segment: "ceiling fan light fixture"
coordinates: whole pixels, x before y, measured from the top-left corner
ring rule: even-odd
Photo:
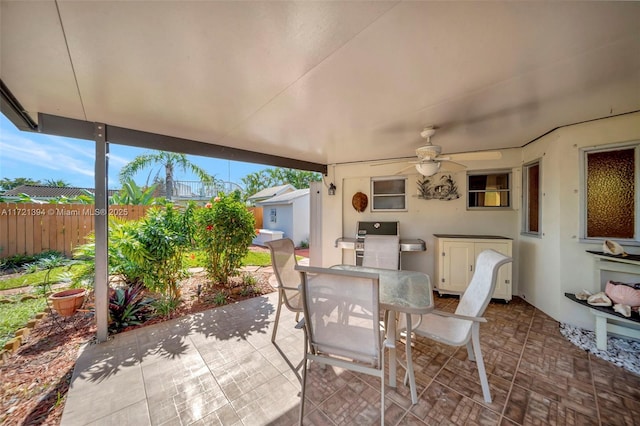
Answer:
[[[433,175],[437,173],[439,171],[441,163],[439,162],[425,162],[423,163],[419,163],[415,165],[417,172],[424,176],[428,177]]]

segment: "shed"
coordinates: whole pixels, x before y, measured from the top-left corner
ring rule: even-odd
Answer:
[[[267,231],[282,231],[283,237],[292,239],[297,246],[304,242],[308,242],[310,226],[310,190],[307,188],[292,191],[273,197],[256,204],[263,208],[263,228]]]
[[[293,185],[289,184],[282,185],[268,188],[267,188],[260,191],[247,198],[250,203],[258,205],[261,202],[283,194],[295,191],[296,189]]]

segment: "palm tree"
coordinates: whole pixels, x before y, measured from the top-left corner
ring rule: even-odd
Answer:
[[[56,187],[70,187],[70,185],[67,181],[60,179],[47,179],[44,183],[45,186]]]
[[[119,176],[120,180],[124,185],[128,179],[131,179],[138,172],[150,166],[159,165],[163,166],[165,170],[166,196],[167,200],[172,200],[173,190],[173,179],[174,171],[176,167],[180,168],[183,172],[189,171],[193,172],[202,182],[211,183],[215,181],[213,177],[200,167],[188,160],[185,154],[161,151],[153,153],[139,155],[121,169]]]

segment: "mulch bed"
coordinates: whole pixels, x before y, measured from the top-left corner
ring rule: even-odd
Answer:
[[[90,313],[79,313],[65,321],[54,321],[58,315],[49,315],[35,327],[18,351],[11,355],[0,368],[0,425],[59,425],[61,420],[67,393],[80,347],[95,337],[95,321]],[[231,303],[275,291],[268,283],[270,274],[258,271],[250,273],[256,278],[255,293],[238,292],[241,277],[235,277],[232,282],[236,290],[227,287],[211,286],[203,272],[197,272],[181,283],[183,301],[179,307],[170,317],[174,318],[202,311],[216,307],[214,296],[223,289],[228,296],[227,301]],[[167,320],[168,318],[156,318],[147,322],[143,326]],[[202,290],[198,298],[197,291],[199,284]]]

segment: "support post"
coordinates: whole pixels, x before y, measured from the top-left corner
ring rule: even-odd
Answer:
[[[97,328],[97,342],[105,342],[108,337],[108,207],[108,159],[109,145],[106,139],[106,125],[102,123],[94,123],[94,136],[96,145],[95,158],[95,213],[94,217],[95,225],[95,281],[94,285],[95,297],[95,312]]]

